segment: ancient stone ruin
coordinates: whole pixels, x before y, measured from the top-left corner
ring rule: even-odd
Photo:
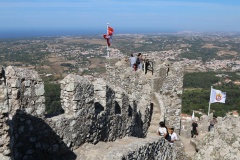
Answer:
[[[178,134],[180,131],[180,122],[181,102],[183,75],[183,69],[181,63],[173,63],[170,67],[163,64],[156,64],[154,70],[154,74],[145,74],[141,71],[134,71],[124,63],[119,62],[115,65],[107,65],[107,71],[108,77],[105,79],[96,79],[92,82],[86,78],[73,74],[66,76],[61,82],[61,103],[64,110],[64,114],[48,118],[45,115],[45,109],[44,84],[37,72],[25,69],[9,66],[1,71],[0,84],[0,124],[2,129],[0,131],[0,159],[16,159],[14,160],[29,159],[39,160],[46,159],[150,159],[186,159],[186,155],[177,146],[173,147],[163,138],[156,136],[156,131],[160,120],[165,120],[167,126],[174,127]]]

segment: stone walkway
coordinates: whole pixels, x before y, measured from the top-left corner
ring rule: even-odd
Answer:
[[[159,139],[160,138],[156,136],[154,137],[150,137],[150,136],[146,138],[126,137],[125,137],[121,139],[117,139],[116,141],[112,142],[100,142],[95,145],[93,144],[86,143],[80,147],[76,150],[73,152],[77,155],[77,159],[75,160],[106,160],[110,157],[116,157],[116,159],[118,159],[117,157],[120,157],[130,151],[135,150],[135,148],[140,148],[148,143],[152,143],[158,141]]]
[[[191,141],[190,143],[191,138],[187,138],[183,136],[180,136],[180,138],[184,146],[184,150],[187,155],[191,158],[193,158],[193,157],[196,152],[194,147],[191,143]]]
[[[196,151],[194,144],[198,141],[202,139],[206,133],[202,133],[204,134],[200,134],[195,138],[187,138],[183,136],[180,136],[180,138],[184,146],[184,150],[187,155],[191,158],[193,159],[194,155],[195,155]]]
[[[150,127],[149,126],[147,136],[150,135],[155,134],[153,135],[157,135],[157,129],[159,128],[160,116],[160,111],[155,105],[153,108],[153,112],[151,120]]]

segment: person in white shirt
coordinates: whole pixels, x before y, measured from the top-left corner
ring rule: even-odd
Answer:
[[[134,68],[133,67],[133,66],[136,62],[136,57],[132,56],[134,55],[132,53],[130,59],[129,57],[130,63],[130,67]]]
[[[173,144],[178,138],[177,139],[177,135],[174,131],[174,128],[171,128],[169,131],[169,136],[170,134],[171,138],[170,144],[173,145]]]
[[[167,133],[167,129],[166,128],[164,122],[161,121],[159,124],[160,127],[159,128],[157,132],[158,135],[160,136],[164,136],[165,137]]]

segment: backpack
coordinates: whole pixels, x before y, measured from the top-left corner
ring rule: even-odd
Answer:
[[[141,59],[137,58],[136,63],[138,66],[140,64],[140,60]]]
[[[171,141],[171,137],[168,132],[165,137],[166,140],[170,142]]]

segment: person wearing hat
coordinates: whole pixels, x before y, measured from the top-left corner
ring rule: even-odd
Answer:
[[[191,137],[192,138],[196,138],[197,134],[198,136],[198,132],[197,127],[198,129],[197,119],[195,119],[192,124]]]

